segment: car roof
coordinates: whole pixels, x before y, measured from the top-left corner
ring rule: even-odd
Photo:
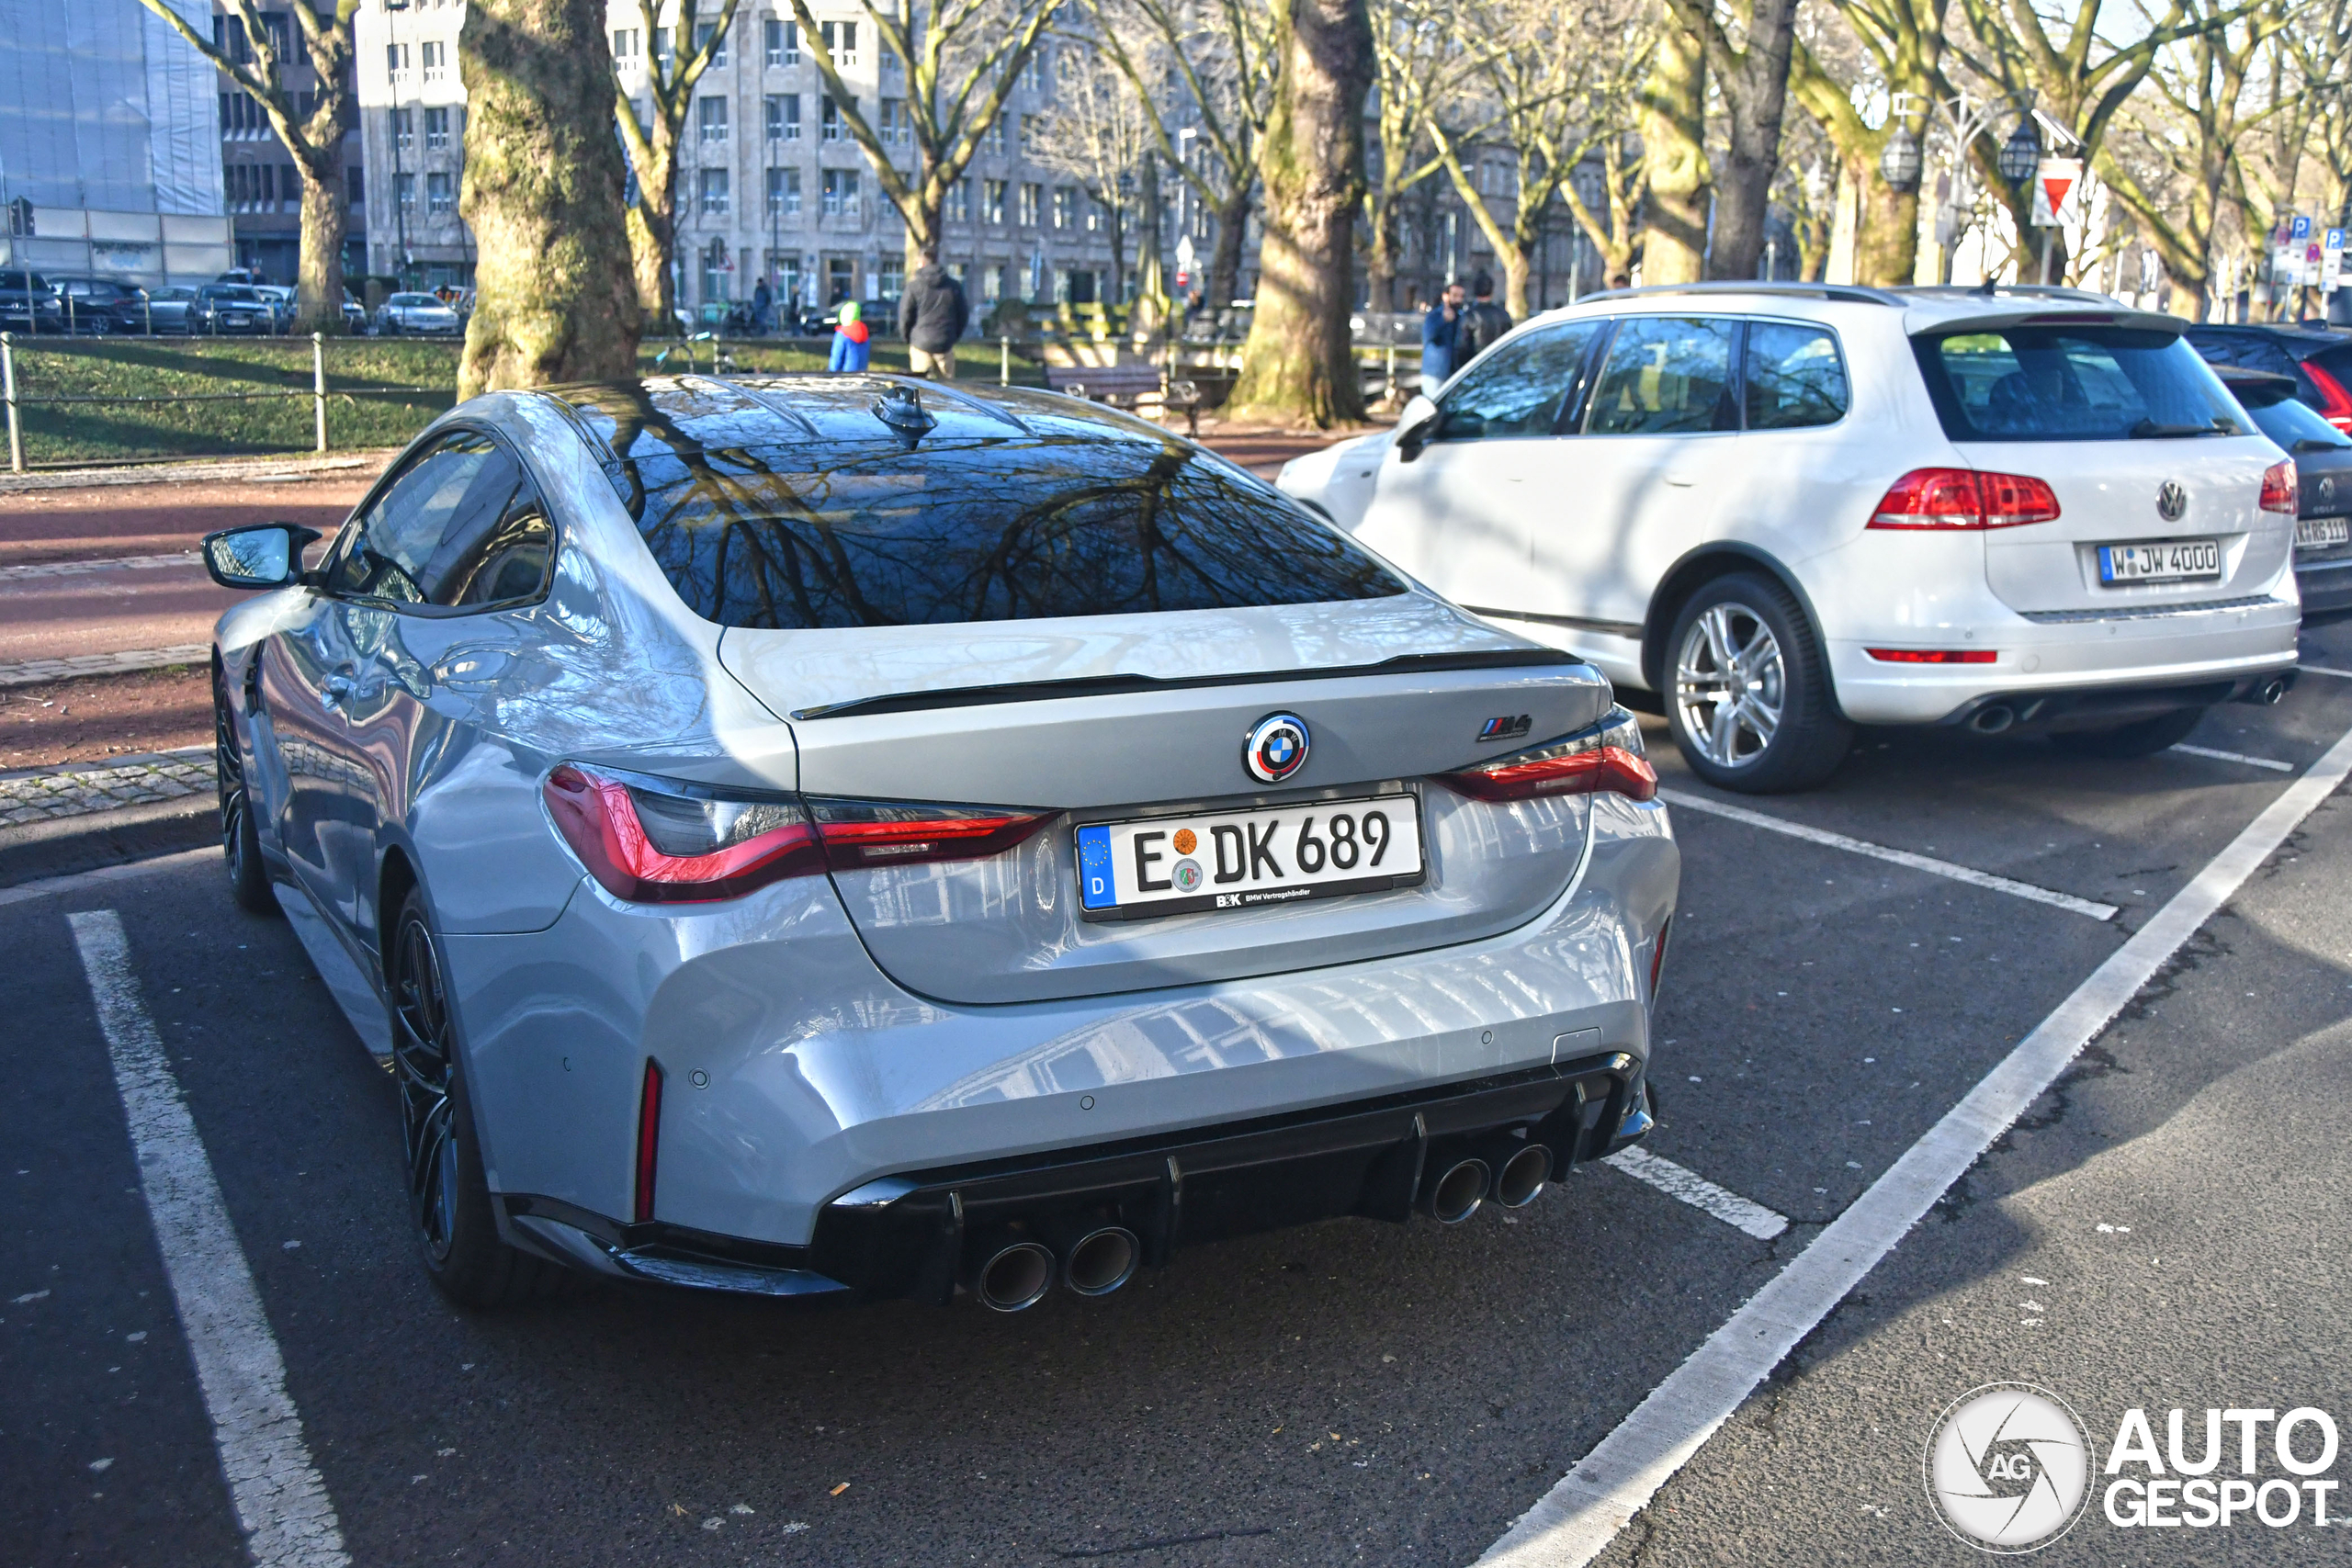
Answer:
[[[1892,319],[1906,335],[1971,325],[1989,330],[2010,324],[2109,324],[2177,333],[2188,324],[2177,318],[2127,307],[2110,297],[2083,289],[2012,285],[1881,288],[1844,284],[1723,281],[1609,290],[1589,295],[1543,319],[1595,313],[1649,313],[1662,310],[1727,310],[1748,313],[1792,315],[1808,319],[1849,321],[1867,318],[1873,310],[1900,311]]]
[[[540,389],[540,393],[561,404],[600,463],[666,457],[685,458],[752,448],[895,439],[876,410],[886,393],[910,392],[933,423],[922,439],[1022,441],[1044,438],[1182,445],[1173,434],[1099,403],[1032,389],[944,385],[905,376],[805,373],[719,378],[688,374]]]

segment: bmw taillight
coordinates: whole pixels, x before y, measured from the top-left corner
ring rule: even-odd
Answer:
[[[1957,468],[1919,468],[1904,475],[1883,495],[1867,526],[1871,529],[1931,530],[2001,528],[2057,520],[2062,512],[2053,491],[2045,480],[2032,477]]]
[[[1014,847],[1032,836],[1056,814],[1001,808],[816,798],[809,802],[828,863],[834,870],[867,869],[887,865],[984,858]]]
[[[616,897],[635,902],[708,901],[737,897],[785,877],[820,872],[824,859],[807,812],[796,798],[785,794],[718,790],[682,782],[566,764],[552,771],[542,790],[552,819],[576,856],[599,883]]]
[[[1439,782],[1473,798],[1499,802],[1566,794],[1617,793],[1641,802],[1655,797],[1658,777],[1646,758],[1635,716],[1622,706],[1613,706],[1600,721],[1572,735],[1470,767],[1437,775]]]
[[[2281,513],[2292,517],[2300,511],[2297,467],[2290,458],[2268,467],[2263,474],[2258,504],[2259,509],[2266,512]]]

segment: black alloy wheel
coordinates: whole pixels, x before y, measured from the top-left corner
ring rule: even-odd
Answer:
[[[385,951],[395,1075],[400,1102],[410,1209],[426,1272],[443,1293],[462,1305],[490,1309],[550,1292],[562,1278],[557,1267],[510,1247],[498,1236],[464,1081],[445,976],[421,891],[411,889],[403,901]]]
[[[254,913],[278,913],[263,861],[252,801],[247,786],[223,670],[216,664],[213,680],[216,725],[216,776],[221,838],[232,897],[241,908]]]

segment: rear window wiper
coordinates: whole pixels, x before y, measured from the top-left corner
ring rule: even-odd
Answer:
[[[2127,434],[2132,439],[2181,438],[2219,434],[2238,434],[2235,423],[2218,416],[2206,424],[2165,424],[2148,418],[2143,418],[2132,426]]]

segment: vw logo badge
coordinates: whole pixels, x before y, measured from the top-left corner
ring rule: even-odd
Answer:
[[[2185,514],[2188,498],[2185,489],[2178,481],[2167,480],[2160,487],[2157,497],[2157,509],[2161,517],[2167,522],[2177,522]]]
[[[1311,743],[1305,722],[1290,713],[1276,713],[1261,719],[1247,735],[1243,760],[1246,770],[1254,779],[1266,784],[1279,784],[1296,773],[1306,761]]]
[[[2321,477],[2316,489],[2315,501],[2318,508],[2323,512],[2333,506],[2335,500],[2335,480],[2333,475]]]

